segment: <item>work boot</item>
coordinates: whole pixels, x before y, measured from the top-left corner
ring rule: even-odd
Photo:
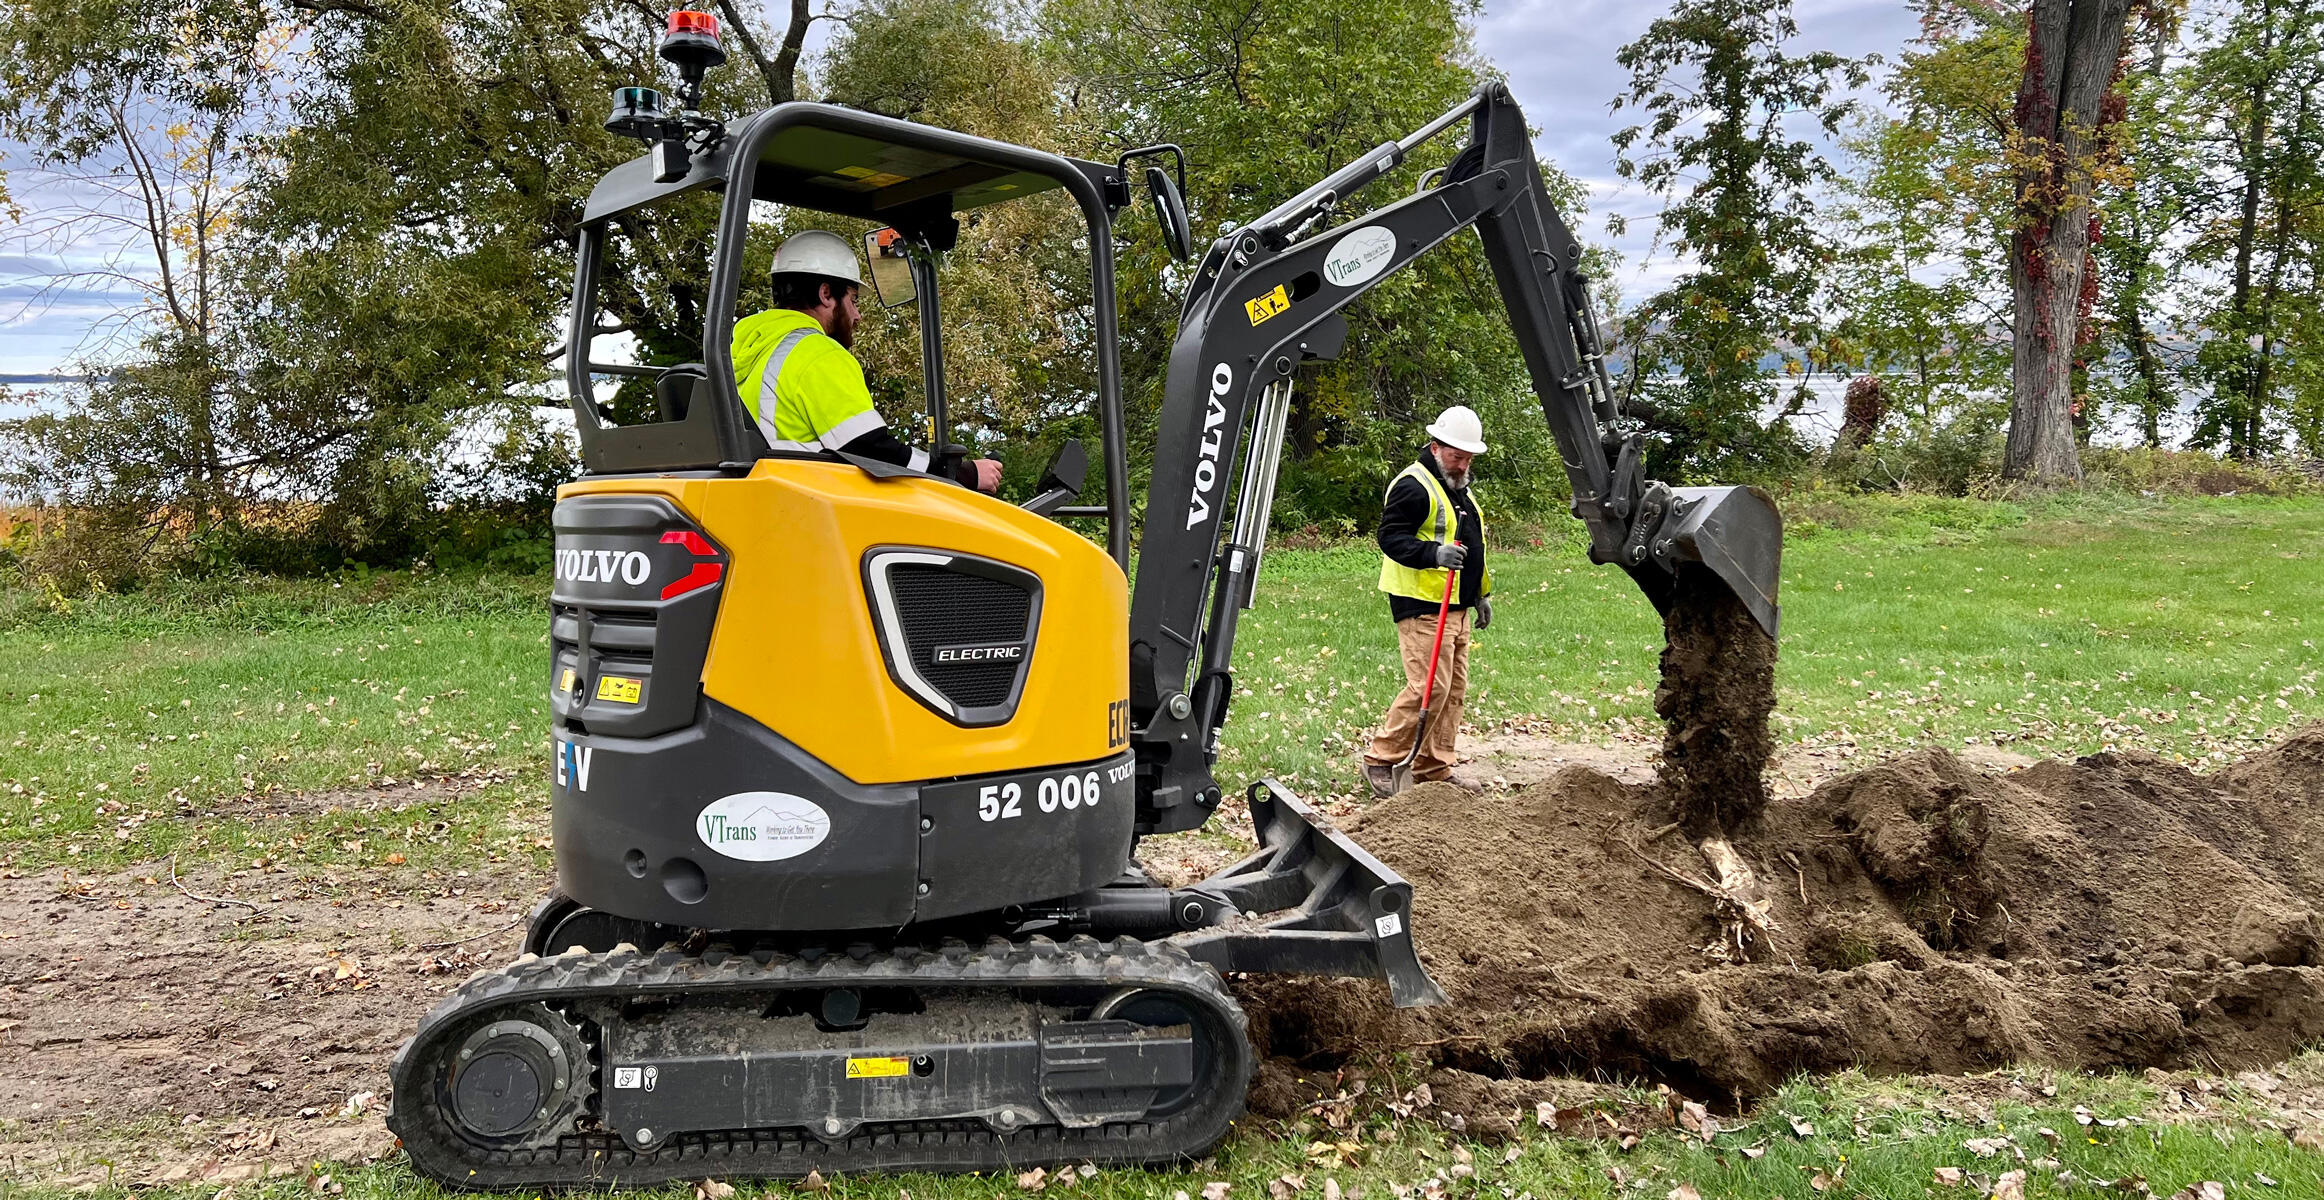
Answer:
[[[1369,785],[1374,799],[1386,799],[1392,797],[1397,791],[1394,767],[1366,763],[1363,768],[1365,777]]]
[[[1476,778],[1463,772],[1456,768],[1448,771],[1445,775],[1431,781],[1448,783],[1465,792],[1472,794],[1482,794],[1486,789],[1486,785]]]

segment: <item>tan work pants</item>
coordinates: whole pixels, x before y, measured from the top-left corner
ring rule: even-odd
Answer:
[[[1467,661],[1470,644],[1470,610],[1456,609],[1449,612],[1436,671],[1434,696],[1425,741],[1413,762],[1413,778],[1418,781],[1442,780],[1458,760],[1456,745],[1468,677]],[[1423,687],[1428,675],[1432,645],[1436,635],[1437,618],[1432,614],[1396,621],[1401,658],[1407,682],[1385,713],[1379,733],[1373,738],[1364,757],[1368,765],[1393,766],[1410,753],[1420,717]]]

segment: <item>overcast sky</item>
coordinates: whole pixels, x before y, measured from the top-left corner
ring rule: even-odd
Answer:
[[[1626,80],[1613,55],[1664,10],[1656,0],[1488,0],[1476,34],[1479,50],[1507,73],[1518,100],[1539,131],[1541,153],[1591,187],[1590,212],[1575,222],[1587,238],[1606,242],[1605,216],[1618,212],[1632,217],[1630,235],[1613,242],[1624,260],[1617,284],[1624,299],[1632,302],[1669,278],[1677,264],[1651,248],[1657,200],[1616,178],[1609,136],[1629,118],[1609,113],[1608,103]],[[93,282],[41,291],[52,282],[42,277],[64,265],[80,269],[111,259],[131,270],[150,269],[152,258],[112,246],[28,244],[25,233],[57,199],[22,172],[20,155],[7,153],[16,200],[26,208],[26,223],[0,234],[0,375],[61,371],[78,354],[95,348],[91,333],[119,325],[105,320],[136,301],[124,285]],[[1879,51],[1890,58],[1918,30],[1915,18],[1902,0],[1798,0],[1799,48],[1829,49],[1853,55]]]

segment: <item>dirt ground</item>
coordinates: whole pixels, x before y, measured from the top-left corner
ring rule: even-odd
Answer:
[[[394,1147],[382,1121],[389,1058],[426,1009],[477,966],[518,954],[521,918],[549,883],[545,871],[507,864],[445,876],[388,869],[348,871],[303,880],[279,868],[203,872],[179,881],[202,897],[233,896],[244,905],[196,900],[171,882],[166,862],[119,874],[79,876],[54,871],[0,879],[0,1061],[0,1177],[85,1184],[206,1179],[223,1182],[384,1155]]]
[[[1486,1129],[1543,1099],[1564,1103],[1575,1079],[1657,1082],[1720,1107],[1740,1106],[1798,1072],[1861,1068],[1882,1074],[1965,1073],[2021,1061],[2075,1068],[2242,1068],[2281,1061],[2324,1033],[2324,724],[2213,775],[2199,776],[2153,756],[2123,752],[2003,771],[1930,749],[1827,780],[1804,795],[1779,795],[1731,846],[1757,886],[1720,889],[1718,863],[1679,830],[1658,787],[1582,765],[1476,798],[1444,785],[1420,786],[1345,822],[1348,832],[1415,883],[1414,928],[1423,959],[1453,999],[1445,1008],[1396,1012],[1364,984],[1253,989],[1254,1028],[1281,1065],[1329,1069],[1403,1046],[1435,1065],[1434,1095]]]
[[[1771,932],[1734,951],[1720,902],[1696,887],[1713,873],[1655,791],[1655,743],[1554,744],[1513,724],[1474,742],[1478,772],[1500,784],[1480,797],[1429,785],[1345,820],[1356,837],[1414,880],[1421,953],[1455,1004],[1419,1014],[1387,1009],[1376,985],[1239,986],[1272,1062],[1252,1100],[1263,1114],[1315,1099],[1289,1068],[1328,1073],[1403,1046],[1424,1058],[1438,1108],[1487,1134],[1546,1099],[1563,1107],[1622,1082],[1659,1082],[1725,1109],[1764,1093],[1794,1071],[1854,1067],[1899,1074],[1973,1072],[2004,1063],[2230,1069],[2275,1062],[2324,1036],[2324,725],[2210,777],[2135,754],[2047,764],[1992,750],[1976,762],[1933,750],[1866,767],[1837,751],[1792,751],[1773,762],[1763,819],[1733,846],[1759,878]],[[195,872],[174,885],[162,862],[119,874],[0,876],[0,1061],[0,1177],[59,1182],[235,1180],[390,1153],[383,1122],[387,1060],[422,1012],[470,971],[517,954],[520,921],[549,880],[530,864],[496,864],[449,876],[388,867],[299,874],[279,866]],[[1233,853],[1210,838],[1151,847],[1164,866],[1195,876]],[[2324,1108],[2324,1081],[2285,1092]],[[232,895],[258,909],[196,898]]]

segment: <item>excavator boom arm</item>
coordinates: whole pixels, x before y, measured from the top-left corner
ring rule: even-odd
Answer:
[[[1131,720],[1139,759],[1138,828],[1146,833],[1200,826],[1224,795],[1210,771],[1232,690],[1231,655],[1239,613],[1250,605],[1282,448],[1292,378],[1302,361],[1337,357],[1347,334],[1342,310],[1380,282],[1466,228],[1477,228],[1537,396],[1571,482],[1574,514],[1591,529],[1591,559],[1622,566],[1662,608],[1684,563],[1699,563],[1736,592],[1772,637],[1781,525],[1771,502],[1753,488],[1676,488],[1641,478],[1638,435],[1620,430],[1575,238],[1548,198],[1522,115],[1503,85],[1494,82],[1405,140],[1384,144],[1211,247],[1187,295],[1169,364],[1131,608]],[[1416,193],[1317,235],[1299,233],[1463,117],[1470,119],[1470,144]]]

